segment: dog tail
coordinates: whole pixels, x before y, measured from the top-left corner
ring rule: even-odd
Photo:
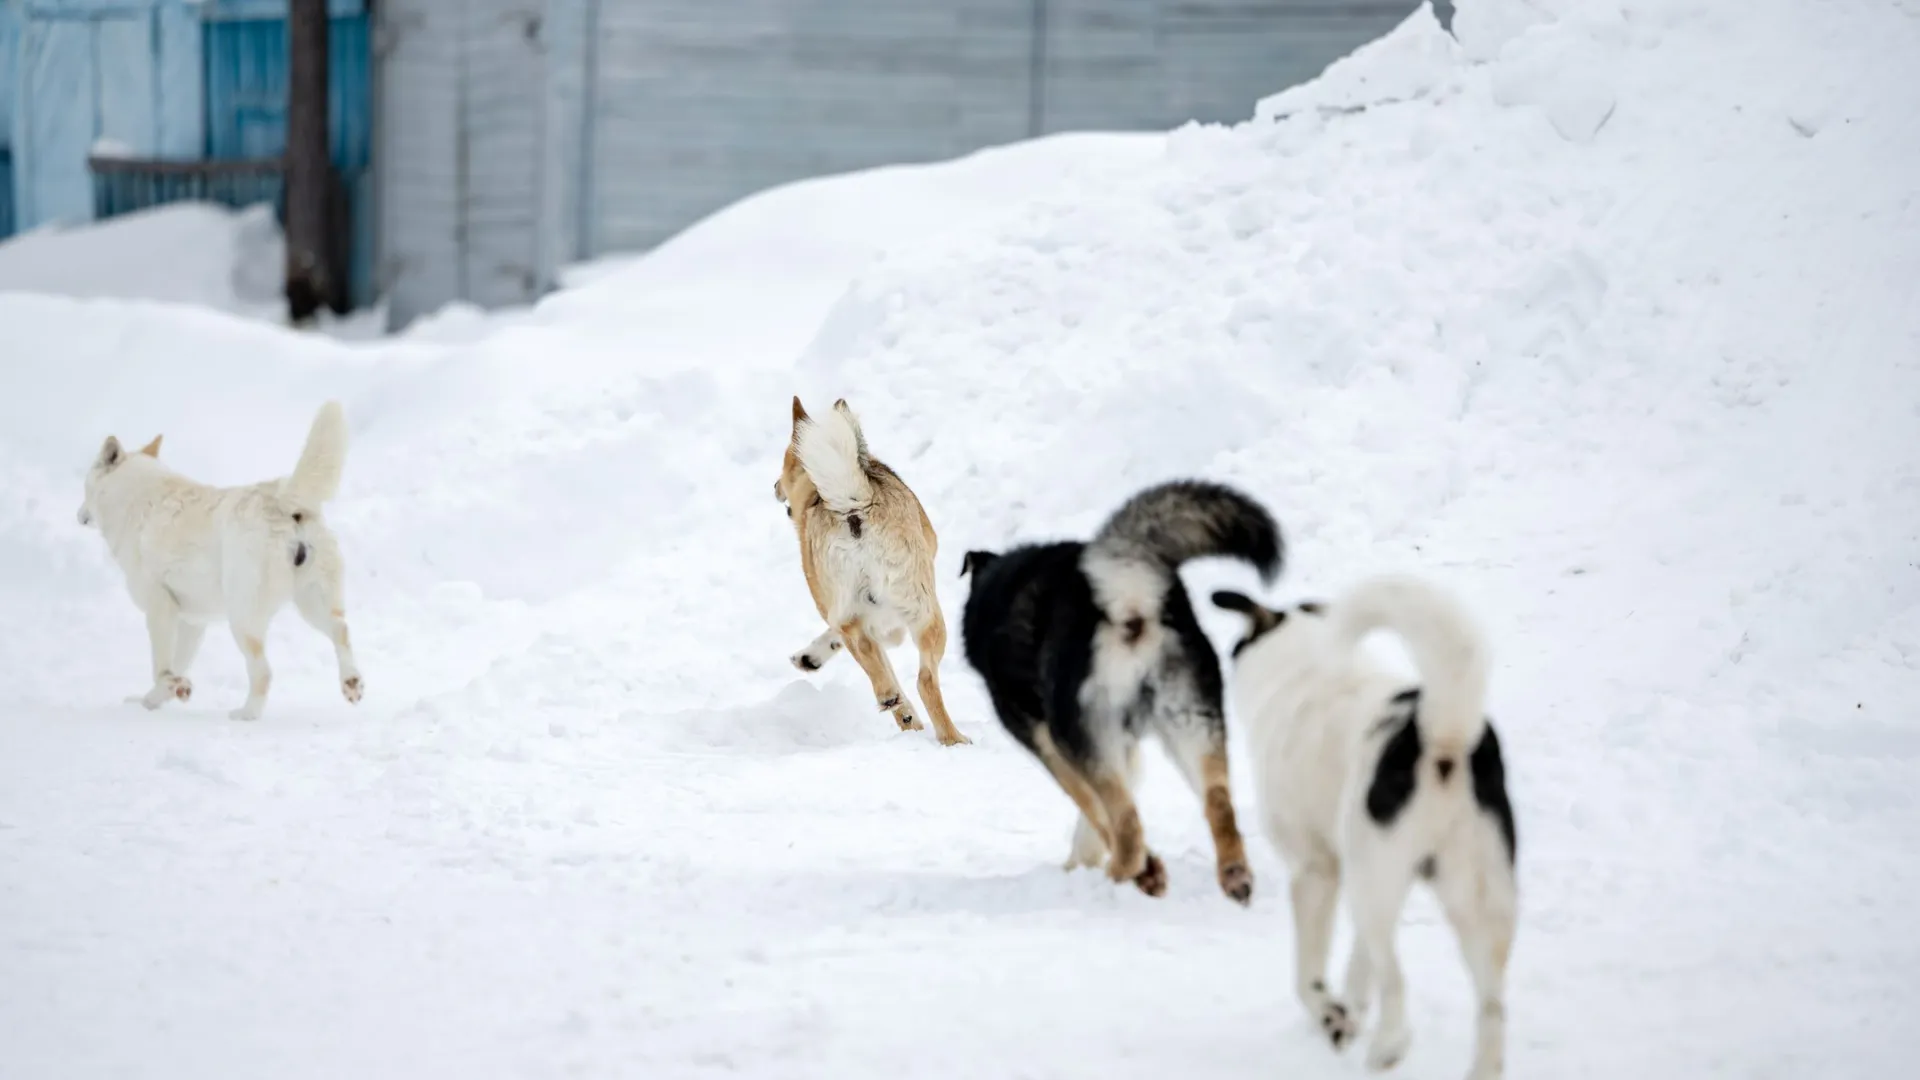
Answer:
[[[1442,782],[1473,752],[1485,730],[1486,689],[1491,665],[1490,648],[1477,622],[1453,594],[1423,579],[1403,574],[1385,574],[1363,580],[1327,608],[1338,647],[1353,649],[1371,630],[1386,629],[1403,639],[1418,670],[1421,686],[1415,717],[1422,743],[1436,764]]]
[[[1125,629],[1129,640],[1136,640],[1146,624],[1158,622],[1165,597],[1173,584],[1180,564],[1203,555],[1237,558],[1251,564],[1269,584],[1282,568],[1284,546],[1279,526],[1263,506],[1245,494],[1224,485],[1192,480],[1168,482],[1142,491],[1122,506],[1102,527],[1082,555],[1081,566],[1095,592],[1097,602],[1111,621]]]
[[[870,472],[871,462],[866,442],[857,418],[845,400],[841,398],[826,417],[819,419],[806,417],[795,420],[794,445],[802,467],[812,481],[824,505],[833,512],[844,515],[864,511],[874,498]]]
[[[301,455],[291,474],[282,481],[280,492],[283,499],[297,507],[317,508],[333,498],[337,492],[344,466],[348,437],[343,411],[338,401],[329,401],[322,405],[314,419]]]

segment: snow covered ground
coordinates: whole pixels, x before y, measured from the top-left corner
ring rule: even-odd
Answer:
[[[1462,2],[1451,41],[1424,14],[1238,128],[1186,128],[1165,139],[1050,141],[952,165],[803,184],[742,203],[647,259],[600,267],[529,312],[432,322],[395,341],[347,344],[188,306],[4,294],[0,299],[0,1076],[1343,1077],[1363,1069],[1324,1048],[1291,999],[1285,883],[1263,843],[1251,911],[1218,897],[1199,807],[1156,759],[1142,810],[1174,881],[1163,901],[1059,869],[1073,817],[1065,800],[999,729],[956,644],[944,671],[949,702],[972,747],[894,732],[848,661],[801,679],[784,660],[816,633],[787,522],[770,496],[791,393],[854,398],[876,450],[913,484],[941,531],[943,600],[957,625],[962,550],[1086,531],[1140,484],[1188,473],[1241,483],[1273,506],[1293,544],[1281,596],[1321,595],[1373,568],[1425,568],[1475,597],[1502,650],[1493,690],[1520,815],[1523,914],[1509,997],[1513,1077],[1880,1078],[1907,1074],[1920,1002],[1920,716],[1920,82],[1920,11],[1911,2]],[[328,647],[291,617],[274,630],[275,696],[258,724],[223,719],[244,692],[237,650],[210,638],[190,705],[150,715],[119,701],[146,683],[144,633],[96,536],[74,524],[82,466],[108,431],[139,442],[162,430],[175,467],[223,483],[285,471],[320,399],[343,399],[356,441],[332,520],[350,558],[349,612],[370,694],[357,710],[338,700]],[[1402,929],[1416,1044],[1397,1076],[1458,1077],[1470,1042],[1467,982],[1431,903],[1417,899]],[[1252,582],[1236,567],[1200,566],[1190,583]]]

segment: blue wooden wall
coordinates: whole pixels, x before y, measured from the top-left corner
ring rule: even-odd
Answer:
[[[0,225],[90,220],[95,211],[94,187],[86,162],[91,149],[108,139],[133,156],[187,159],[275,157],[284,150],[287,83],[286,0],[0,0],[0,147],[12,146],[10,195],[0,195]],[[329,0],[332,155],[358,207],[369,206],[372,108],[371,39],[365,0]],[[372,215],[358,212],[353,278],[362,297],[371,278]],[[0,183],[6,183],[4,158],[0,158]]]
[[[15,231],[11,135],[13,118],[12,102],[16,77],[18,22],[10,0],[0,0],[0,240],[7,238]]]
[[[98,140],[111,140],[137,155],[195,156],[204,148],[204,111],[200,70],[200,5],[192,0],[14,0],[17,41],[11,64],[10,138],[14,168],[14,213],[22,228],[56,220],[87,220],[92,214],[92,196],[85,158]]]

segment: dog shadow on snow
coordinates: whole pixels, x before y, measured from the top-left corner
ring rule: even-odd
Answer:
[[[1015,916],[1059,913],[1096,918],[1111,917],[1130,923],[1189,924],[1248,913],[1221,898],[1210,852],[1159,853],[1170,871],[1168,894],[1158,899],[1145,896],[1131,883],[1113,883],[1101,869],[1063,869],[1071,821],[1061,821],[1058,842],[1037,844],[1037,861],[1027,868],[1005,871],[882,870],[853,867],[785,875],[789,884],[803,892],[838,894],[867,914],[914,916],[937,915]],[[1265,867],[1270,889],[1284,902],[1285,879],[1276,867]],[[1262,896],[1256,888],[1254,907],[1262,906]]]
[[[874,710],[870,694],[863,688],[837,684],[818,684],[796,679],[787,683],[770,698],[743,706],[695,709],[663,714],[628,713],[624,718],[648,748],[670,752],[752,757],[770,757],[869,746],[896,735],[890,718]],[[918,736],[934,747],[924,732],[900,733],[900,737]]]

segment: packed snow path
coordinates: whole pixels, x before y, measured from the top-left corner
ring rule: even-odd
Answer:
[[[1269,502],[1292,542],[1280,597],[1322,596],[1369,569],[1422,568],[1472,598],[1500,648],[1493,692],[1519,814],[1522,920],[1509,987],[1512,1077],[1876,1079],[1910,1072],[1920,998],[1920,866],[1920,566],[1920,83],[1920,17],[1901,3],[1461,3],[1456,45],[1424,15],[1237,129],[1046,141],[952,164],[803,184],[742,203],[649,258],[600,270],[526,314],[449,314],[394,341],[355,347],[187,307],[0,294],[0,1077],[1341,1077],[1361,1074],[1360,1054],[1332,1055],[1292,1000],[1285,878],[1261,841],[1251,911],[1218,896],[1199,806],[1153,755],[1142,813],[1173,880],[1162,901],[1060,869],[1073,817],[1064,796],[999,730],[955,640],[943,679],[970,748],[894,731],[848,659],[804,679],[784,659],[817,633],[788,524],[771,495],[791,392],[856,400],[876,451],[913,485],[941,531],[943,600],[957,628],[964,549],[1085,532],[1139,485],[1184,473],[1236,482]],[[369,694],[357,710],[338,700],[328,646],[288,614],[268,642],[277,681],[260,723],[224,719],[245,691],[237,652],[210,633],[189,706],[149,714],[119,702],[146,683],[144,631],[95,535],[75,525],[82,467],[108,431],[139,442],[162,430],[175,467],[217,483],[283,473],[323,397],[343,399],[355,439],[333,521],[349,558],[349,612]],[[1468,983],[1432,903],[1416,897],[1401,933],[1415,1046],[1395,1076],[1455,1079],[1469,1059]],[[1198,566],[1189,585],[1253,584],[1232,567]]]

